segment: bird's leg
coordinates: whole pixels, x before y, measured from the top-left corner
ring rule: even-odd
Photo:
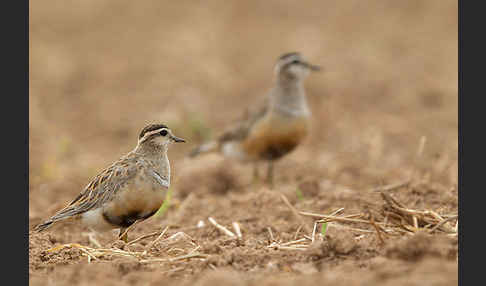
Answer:
[[[123,227],[119,229],[119,233],[118,238],[126,243],[128,242],[128,228],[123,228]]]
[[[259,179],[260,175],[259,177],[258,163],[256,162],[254,162],[253,165],[253,181],[252,179],[253,184],[254,184],[258,183]]]
[[[267,177],[267,183],[271,186],[269,187],[273,188],[273,181],[274,173],[273,175],[274,170],[273,165],[273,160],[269,160],[268,162]]]
[[[143,220],[136,220],[134,223],[129,226],[125,228],[125,227],[120,228],[119,232],[119,236],[118,236],[120,240],[125,241],[123,242],[128,243],[128,231],[133,228],[136,224],[142,221]]]

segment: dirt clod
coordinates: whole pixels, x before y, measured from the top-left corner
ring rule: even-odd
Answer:
[[[388,245],[385,250],[385,255],[390,258],[394,258],[409,261],[417,261],[426,257],[432,257],[450,259],[455,259],[457,252],[457,239],[441,236],[434,236],[424,232],[420,232],[409,238],[402,238]]]

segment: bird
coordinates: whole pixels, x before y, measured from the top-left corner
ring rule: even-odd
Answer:
[[[295,149],[309,133],[311,114],[307,101],[303,81],[312,72],[321,70],[320,66],[308,63],[299,52],[290,52],[282,55],[278,59],[274,67],[274,85],[261,102],[252,109],[247,108],[243,115],[213,140],[196,147],[190,151],[189,157],[193,158],[201,154],[212,152],[218,152],[226,157],[235,159],[242,162],[253,162],[253,180],[258,179],[258,162],[264,161],[268,162],[266,182],[273,186],[273,163],[280,159]]]
[[[157,123],[147,125],[141,130],[136,147],[131,151],[97,174],[71,202],[48,219],[34,228],[38,233],[62,222],[80,222],[94,232],[101,232],[114,229],[119,229],[118,239],[128,242],[128,229],[136,222],[143,221],[154,215],[161,206],[165,198],[166,193],[170,186],[170,166],[167,154],[168,148],[171,143],[185,142],[183,138],[176,137],[166,125]]]

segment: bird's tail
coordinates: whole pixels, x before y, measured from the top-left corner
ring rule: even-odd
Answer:
[[[33,230],[39,232],[41,232],[54,226],[58,227],[70,222],[81,218],[79,215],[67,215],[65,214],[61,215],[57,214],[40,224],[35,226]]]
[[[201,154],[206,153],[213,152],[218,150],[218,144],[216,141],[212,141],[207,143],[206,143],[199,146],[195,148],[189,153],[189,157],[193,158]]]
[[[35,231],[40,232],[45,230],[51,227],[54,222],[53,220],[48,220],[34,227],[34,229]]]

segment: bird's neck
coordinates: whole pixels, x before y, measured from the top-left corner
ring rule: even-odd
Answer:
[[[167,154],[167,146],[163,146],[150,142],[143,142],[145,143],[137,145],[134,151],[144,158],[149,164],[153,166],[154,170],[165,180],[170,183],[170,165]]]
[[[310,115],[310,111],[308,107],[304,88],[302,79],[291,78],[293,79],[278,77],[277,82],[272,91],[270,95],[271,108],[278,112],[290,115],[299,116],[306,116]]]

